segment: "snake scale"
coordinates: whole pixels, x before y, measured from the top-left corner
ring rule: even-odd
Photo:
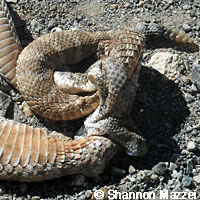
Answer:
[[[31,43],[21,51],[20,43],[15,31],[14,25],[5,1],[1,0],[0,9],[0,72],[11,84],[19,90],[24,99],[35,113],[49,119],[56,120],[70,120],[80,118],[89,115],[84,124],[87,132],[87,136],[72,140],[62,134],[55,132],[49,133],[48,129],[43,129],[22,124],[8,119],[0,118],[0,179],[31,182],[51,179],[66,175],[79,173],[89,176],[96,176],[102,172],[107,162],[124,146],[129,154],[138,156],[142,156],[147,151],[145,139],[139,135],[126,129],[121,123],[120,119],[127,116],[128,111],[132,107],[132,102],[135,97],[140,70],[140,61],[142,56],[145,39],[154,35],[164,35],[173,40],[185,43],[194,43],[184,32],[159,26],[154,31],[154,26],[143,27],[139,26],[132,30],[114,30],[98,32],[91,32],[76,30],[66,30],[41,36]],[[78,63],[83,60],[96,53],[98,51],[98,59],[84,74],[67,72],[56,72],[57,68],[60,66]]]

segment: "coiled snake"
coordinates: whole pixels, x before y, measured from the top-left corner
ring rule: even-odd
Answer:
[[[0,11],[0,72],[8,81],[20,91],[24,99],[35,113],[47,118],[55,120],[70,120],[79,118],[91,114],[84,123],[88,135],[75,140],[71,140],[61,134],[54,132],[50,133],[45,129],[37,128],[2,118],[0,122],[0,179],[23,181],[40,181],[54,178],[70,174],[81,173],[88,176],[95,176],[102,172],[107,162],[119,151],[121,146],[124,146],[131,155],[142,156],[147,151],[146,140],[139,135],[126,129],[122,124],[120,120],[126,116],[132,105],[133,100],[135,96],[140,69],[140,60],[142,56],[143,48],[145,41],[145,36],[154,35],[166,35],[172,39],[179,41],[192,43],[194,41],[181,31],[169,30],[159,25],[155,31],[151,26],[145,28],[146,32],[140,33],[133,30],[115,30],[100,32],[75,31],[69,30],[47,34],[38,38],[26,47],[20,53],[20,43],[15,31],[5,0],[1,0]],[[95,53],[97,51],[99,60],[90,67],[84,74],[65,72],[54,72],[58,67],[68,64],[75,64]]]

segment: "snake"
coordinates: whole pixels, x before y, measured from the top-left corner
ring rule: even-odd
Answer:
[[[51,132],[44,128],[34,127],[1,117],[0,122],[0,179],[23,182],[42,181],[73,174],[81,174],[92,177],[101,174],[108,162],[124,148],[130,156],[142,156],[148,151],[146,140],[135,131],[131,131],[123,124],[122,119],[126,118],[133,104],[137,89],[145,40],[149,37],[162,35],[178,42],[187,43],[194,43],[194,40],[181,31],[167,28],[158,25],[138,26],[133,30],[123,29],[94,32],[79,30],[67,30],[46,34],[38,38],[22,49],[12,18],[5,0],[1,0],[0,7],[0,72],[3,77],[20,92],[32,111],[40,116],[53,120],[72,120],[88,116],[83,124],[88,135],[73,139],[55,131]],[[64,72],[58,71],[59,67],[67,65],[72,66],[96,53],[97,61],[88,68],[85,73]]]

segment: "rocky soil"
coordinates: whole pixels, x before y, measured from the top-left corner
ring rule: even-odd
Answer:
[[[166,188],[169,192],[175,191],[194,192],[200,193],[200,148],[200,59],[199,50],[190,45],[183,45],[163,39],[147,42],[143,62],[139,88],[133,110],[132,115],[137,125],[148,141],[149,151],[144,158],[134,158],[127,155],[123,152],[108,166],[104,173],[94,178],[90,178],[79,175],[75,175],[38,183],[23,183],[0,181],[0,199],[70,199],[91,199],[93,192],[100,188],[106,192],[110,189],[122,192],[146,192],[150,191],[157,192]],[[175,28],[184,29],[199,45],[200,39],[200,4],[198,0],[92,0],[49,0],[45,1],[31,0],[7,0],[20,38],[24,47],[39,36],[50,32],[56,29],[62,29],[103,30],[119,28],[130,28],[141,22],[152,22]],[[33,125],[47,128],[61,132],[74,132],[82,125],[83,119],[70,122],[54,122],[42,118],[38,116],[26,117],[22,110],[22,101],[19,93],[1,79],[0,92],[0,115],[8,118]]]

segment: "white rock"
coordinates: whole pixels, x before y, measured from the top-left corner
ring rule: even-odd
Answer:
[[[128,170],[130,175],[131,174],[132,174],[136,172],[136,169],[131,165],[130,165]]]
[[[168,52],[155,52],[147,64],[147,66],[151,67],[157,70],[162,74],[164,74],[170,79],[174,79],[178,72],[178,56],[177,54],[173,54]]]
[[[17,3],[17,0],[6,0],[6,2],[11,3]]]
[[[194,143],[196,142],[190,141],[189,141],[187,145],[188,152],[189,151],[195,151],[197,148],[196,144]]]

